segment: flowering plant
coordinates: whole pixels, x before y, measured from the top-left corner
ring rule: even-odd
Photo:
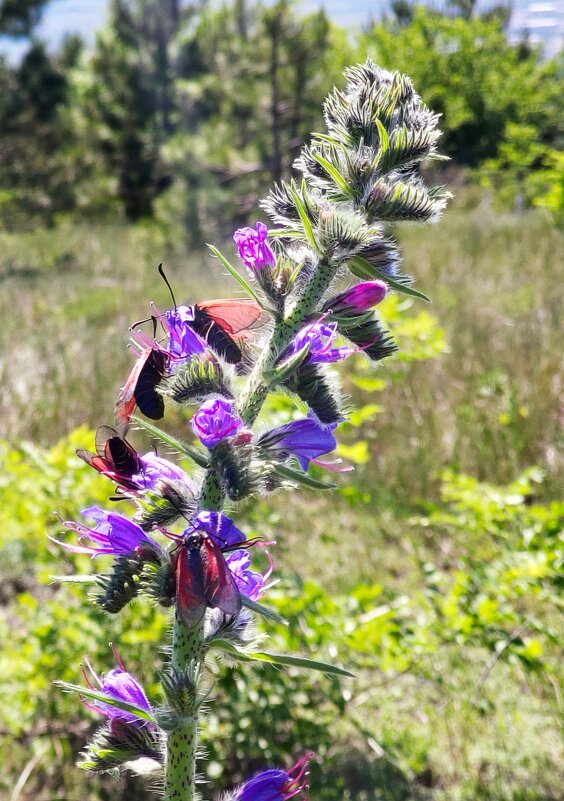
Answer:
[[[377,363],[397,350],[391,334],[383,328],[374,309],[390,290],[425,298],[399,270],[400,257],[394,242],[385,235],[385,225],[398,220],[436,221],[449,197],[440,187],[426,188],[419,169],[422,160],[436,158],[437,117],[425,107],[406,76],[385,71],[370,61],[347,70],[345,91],[334,90],[325,104],[327,135],[316,135],[295,163],[304,180],[276,185],[261,205],[278,227],[270,232],[264,222],[235,231],[234,239],[244,270],[237,269],[214,247],[211,251],[250,297],[178,306],[152,317],[165,333],[162,341],[137,330],[132,337],[141,351],[116,403],[116,429],[101,426],[96,439],[96,453],[81,451],[78,455],[117,485],[118,498],[132,504],[134,518],[93,507],[81,512],[94,526],[67,521],[64,528],[78,535],[78,542],[56,541],[69,551],[113,558],[110,570],[95,577],[102,592],[94,599],[106,612],[117,613],[138,594],[173,610],[173,634],[169,662],[161,677],[165,705],[155,706],[118,658],[118,668],[99,678],[90,667],[85,686],[64,684],[107,720],[87,746],[81,765],[89,770],[134,769],[139,761],[162,773],[165,801],[191,801],[195,798],[198,719],[209,694],[202,683],[210,650],[224,650],[232,660],[267,662],[350,676],[345,668],[306,658],[263,651],[250,623],[255,615],[285,623],[267,604],[273,560],[264,574],[252,567],[251,545],[267,545],[250,539],[223,510],[225,502],[300,485],[327,490],[335,485],[308,476],[311,462],[341,472],[338,461],[319,461],[336,449],[339,425],[347,419],[348,407],[330,366],[356,354]],[[232,801],[283,801],[307,790],[308,752],[290,769],[267,766],[232,792]],[[256,421],[269,391],[288,391],[309,411],[279,427],[258,431]],[[195,463],[196,481],[173,462],[151,453],[140,456],[125,438],[133,420],[158,442]],[[161,419],[169,402],[189,406],[195,443],[184,443],[147,421]]]

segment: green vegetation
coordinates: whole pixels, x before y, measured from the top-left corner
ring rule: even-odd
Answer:
[[[337,662],[355,670],[355,681],[261,668],[251,671],[217,662],[217,687],[229,713],[219,706],[204,730],[207,776],[222,788],[268,762],[288,763],[307,744],[319,754],[312,770],[312,798],[331,801],[551,801],[561,798],[560,764],[562,596],[561,316],[564,254],[563,207],[562,58],[545,63],[525,44],[507,45],[500,14],[478,17],[460,0],[460,15],[445,16],[396,1],[394,17],[373,26],[356,41],[320,13],[298,18],[293,3],[227,3],[221,8],[152,0],[114,0],[110,23],[89,54],[72,38],[54,55],[31,36],[46,2],[0,2],[0,31],[30,37],[29,51],[17,67],[0,64],[0,286],[3,316],[0,331],[0,605],[0,797],[16,801],[103,801],[117,794],[107,777],[91,779],[72,765],[94,723],[91,713],[51,685],[56,678],[76,683],[83,655],[109,669],[107,639],[120,641],[129,667],[154,694],[153,645],[169,622],[164,614],[136,603],[111,620],[84,600],[91,586],[51,580],[53,575],[93,572],[88,558],[56,553],[46,536],[61,531],[54,512],[69,520],[90,503],[107,501],[109,485],[73,455],[77,447],[89,447],[102,410],[109,410],[133,361],[125,349],[128,325],[148,315],[150,299],[165,309],[171,300],[155,269],[161,261],[181,303],[217,294],[224,267],[201,248],[207,239],[230,253],[232,226],[256,219],[256,203],[273,178],[289,175],[294,154],[310,131],[321,128],[321,101],[346,64],[370,54],[384,66],[409,72],[426,102],[443,116],[444,181],[460,196],[436,229],[395,230],[417,289],[433,296],[433,304],[393,293],[379,308],[402,350],[375,373],[356,355],[345,378],[354,406],[340,450],[356,471],[337,478],[339,489],[320,498],[306,493],[253,504],[241,512],[245,531],[277,540],[277,568],[285,593],[272,591],[272,604],[291,621],[288,629],[275,629],[273,648]],[[126,801],[147,799],[133,777],[119,791]],[[277,399],[263,412],[284,420],[288,401]],[[170,431],[186,431],[180,414],[170,422]]]
[[[19,229],[56,222],[66,214],[111,219],[118,215],[134,221],[167,211],[180,220],[197,248],[205,237],[226,236],[232,227],[256,212],[256,202],[269,182],[289,175],[304,138],[322,126],[321,105],[330,87],[339,82],[343,67],[369,55],[382,65],[410,73],[426,104],[442,115],[443,151],[453,159],[446,172],[490,189],[501,207],[541,207],[559,219],[563,205],[562,168],[564,75],[562,57],[547,61],[526,43],[507,44],[503,13],[476,14],[472,3],[452,3],[449,15],[395,2],[393,16],[354,37],[331,23],[323,11],[303,16],[294,2],[280,0],[266,7],[251,0],[212,5],[165,0],[111,0],[108,27],[99,34],[92,52],[86,52],[75,38],[69,38],[53,56],[34,38],[20,66],[0,65],[1,100],[0,105],[0,206],[4,228]],[[0,30],[13,35],[32,32],[45,2],[12,3],[0,1]]]
[[[271,599],[292,623],[275,634],[277,649],[334,659],[356,670],[358,680],[305,679],[301,673],[217,668],[217,681],[230,712],[211,717],[204,737],[209,753],[206,769],[216,785],[235,779],[267,760],[286,760],[308,741],[324,766],[314,766],[312,793],[323,799],[549,799],[558,798],[558,651],[562,505],[555,500],[562,475],[557,449],[558,285],[563,236],[538,215],[485,218],[481,212],[452,211],[432,238],[425,229],[400,233],[409,268],[418,274],[418,289],[439,288],[434,306],[393,294],[383,307],[383,316],[402,345],[402,357],[386,362],[375,377],[358,356],[349,371],[348,385],[356,405],[342,456],[356,464],[356,473],[339,478],[340,490],[329,498],[282,496],[277,504],[256,504],[245,511],[244,530],[277,539],[284,592]],[[3,747],[5,793],[9,792],[29,759],[39,759],[25,790],[31,797],[45,785],[63,797],[105,797],[104,780],[87,783],[71,763],[92,724],[92,716],[50,685],[56,677],[73,682],[84,654],[107,668],[108,619],[83,601],[89,586],[50,583],[52,574],[90,572],[86,557],[67,556],[66,568],[44,535],[60,531],[53,511],[72,519],[80,507],[106,499],[108,484],[73,456],[75,447],[92,445],[92,432],[82,428],[58,441],[65,430],[85,418],[94,427],[103,404],[109,407],[129,366],[120,356],[128,323],[143,316],[149,296],[165,306],[167,293],[155,280],[154,264],[163,253],[173,285],[189,285],[193,297],[203,297],[222,267],[209,257],[166,246],[167,230],[144,225],[133,228],[100,226],[3,235],[3,284],[14,311],[3,328],[4,412],[16,436],[1,452],[2,598],[7,610],[2,622],[3,730],[19,744]],[[111,637],[123,643],[131,670],[148,682],[147,654],[167,623],[163,615],[136,605],[110,622]],[[269,416],[285,415],[285,400],[269,406]],[[92,361],[101,338],[106,344],[103,362]],[[132,779],[126,791],[138,799],[140,790]],[[362,626],[350,627],[360,614]]]

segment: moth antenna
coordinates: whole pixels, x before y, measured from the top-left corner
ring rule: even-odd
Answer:
[[[150,315],[149,317],[141,320],[137,321],[130,326],[129,329],[131,331],[139,326],[152,321],[155,330],[156,332],[156,319],[154,315]]]
[[[169,290],[175,311],[177,308],[177,306],[174,294],[170,283],[164,271],[163,265],[161,262],[158,266],[158,271],[160,275],[164,281],[166,285]]]

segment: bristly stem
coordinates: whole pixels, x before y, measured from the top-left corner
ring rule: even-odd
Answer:
[[[167,758],[164,797],[165,801],[193,801],[195,794],[198,717],[196,713],[190,711],[180,721],[178,726],[169,734],[167,744]],[[171,663],[174,670],[184,672],[192,665],[198,665],[202,659],[203,634],[204,630],[203,622],[192,628],[188,628],[175,616]]]

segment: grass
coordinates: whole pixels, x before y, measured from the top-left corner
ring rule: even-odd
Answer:
[[[279,561],[286,574],[320,581],[328,592],[347,595],[363,584],[378,583],[397,594],[417,592],[421,579],[414,556],[421,533],[410,525],[407,517],[437,498],[441,473],[446,467],[498,484],[511,482],[527,465],[539,464],[547,473],[540,500],[556,499],[563,475],[560,441],[562,378],[559,318],[562,302],[564,235],[539,215],[496,215],[481,207],[474,211],[452,210],[437,228],[400,229],[406,269],[417,276],[417,286],[434,299],[430,308],[419,302],[400,312],[392,323],[423,351],[429,346],[434,357],[384,363],[377,372],[382,387],[374,394],[363,394],[354,379],[364,375],[361,365],[349,374],[348,387],[359,404],[378,403],[373,419],[347,435],[349,445],[361,436],[367,447],[347,491],[328,496],[283,494],[249,508],[246,515],[253,525],[280,536]],[[207,255],[188,253],[180,239],[171,245],[169,233],[156,227],[78,225],[22,234],[0,234],[0,281],[4,312],[0,338],[0,409],[7,438],[49,445],[78,425],[111,422],[112,404],[133,360],[125,349],[128,325],[147,314],[149,299],[166,308],[169,294],[155,272],[161,260],[181,302],[228,293],[220,265]],[[400,672],[379,686],[374,670],[364,672],[343,720],[336,722],[332,774],[325,776],[324,801],[555,801],[559,796],[558,692],[549,678],[510,661],[497,663],[476,697],[476,688],[490,655],[479,648],[464,650],[454,644],[439,650],[424,671]],[[5,755],[6,788],[15,781],[37,745],[24,740]],[[448,544],[438,538],[426,543],[429,554],[449,562]],[[61,737],[52,749],[69,765],[68,741]],[[422,311],[435,317],[447,347],[436,347],[435,322],[419,316]],[[61,789],[54,768],[44,774],[46,785]],[[84,798],[87,784],[70,784],[77,794],[64,799]],[[102,784],[100,798],[110,797],[109,785]],[[131,783],[130,798],[142,797]],[[79,735],[69,744],[75,749],[82,739]]]
[[[556,492],[562,477],[562,457],[557,445],[562,421],[558,402],[563,389],[559,321],[563,280],[564,235],[538,215],[494,216],[483,210],[465,213],[455,210],[436,228],[407,228],[400,230],[407,270],[417,276],[417,285],[433,297],[432,312],[444,330],[448,352],[430,362],[394,363],[392,380],[377,399],[384,409],[372,432],[377,441],[371,455],[369,482],[382,476],[405,503],[434,493],[439,472],[447,465],[485,480],[508,482],[527,464],[540,463],[548,470],[550,491]],[[166,307],[170,301],[166,287],[156,274],[156,265],[162,260],[182,302],[224,293],[227,285],[218,262],[205,254],[187,253],[180,243],[172,246],[160,229],[78,225],[50,231],[0,235],[0,280],[5,311],[0,336],[0,413],[9,436],[50,443],[83,422],[93,426],[108,420],[118,390],[133,362],[125,347],[128,326],[148,313],[148,300]],[[385,364],[378,375],[388,377],[391,367]]]

